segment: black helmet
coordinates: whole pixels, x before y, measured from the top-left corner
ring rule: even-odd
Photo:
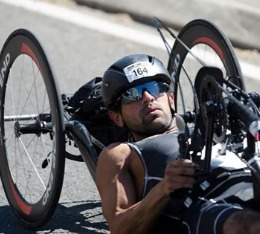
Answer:
[[[123,92],[129,88],[148,81],[155,80],[160,80],[170,85],[171,79],[168,71],[160,60],[155,57],[149,55],[143,54],[135,54],[124,57],[116,62],[110,66],[104,74],[102,82],[102,87],[101,89],[103,101],[108,109],[111,109],[113,105]]]

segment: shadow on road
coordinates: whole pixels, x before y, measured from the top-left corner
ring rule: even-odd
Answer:
[[[101,210],[101,203],[98,201],[82,201],[84,202],[67,203],[63,203],[58,205],[54,214],[51,218],[48,223],[43,226],[36,231],[32,231],[27,229],[23,227],[15,217],[11,210],[9,206],[0,206],[0,233],[6,233],[10,234],[15,233],[54,233],[83,233],[90,234],[105,233],[109,233],[107,224],[102,215]]]

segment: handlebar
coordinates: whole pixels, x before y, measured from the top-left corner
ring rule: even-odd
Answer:
[[[259,138],[260,132],[260,118],[257,114],[252,111],[243,103],[242,103],[234,97],[230,95],[229,100],[229,104],[230,110],[236,113],[239,119],[248,129],[248,130],[252,135],[254,137],[258,140],[260,140]],[[253,102],[255,103],[255,101],[257,102],[256,104],[260,105],[259,104],[260,95],[256,93],[251,94],[254,98]]]

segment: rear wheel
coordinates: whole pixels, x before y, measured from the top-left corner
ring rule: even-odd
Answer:
[[[0,126],[1,130],[0,145],[0,170],[3,186],[10,205],[16,215],[26,227],[36,228],[45,223],[53,213],[59,200],[64,175],[65,149],[63,113],[60,94],[59,90],[44,52],[40,44],[33,34],[26,30],[22,29],[18,29],[11,34],[6,41],[1,52],[0,59],[1,72],[0,81]]]

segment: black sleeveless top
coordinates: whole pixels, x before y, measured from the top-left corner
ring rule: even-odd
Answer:
[[[170,133],[152,136],[140,141],[133,143],[128,143],[130,147],[134,149],[137,153],[143,164],[144,169],[145,173],[144,182],[144,186],[142,196],[142,198],[146,196],[149,191],[163,178],[167,163],[171,160],[176,160],[179,156],[179,146],[177,137],[179,133]]]
[[[129,146],[136,151],[138,156],[141,160],[145,171],[143,192],[141,197],[144,198],[151,189],[163,178],[167,163],[171,160],[177,160],[179,157],[179,149],[178,136],[180,132],[176,132],[174,133],[170,133],[158,135],[151,137],[145,139],[134,143],[128,143]],[[176,233],[180,234],[185,232],[184,231],[179,220],[173,219],[167,215],[162,214],[154,225],[153,229],[156,234]]]

